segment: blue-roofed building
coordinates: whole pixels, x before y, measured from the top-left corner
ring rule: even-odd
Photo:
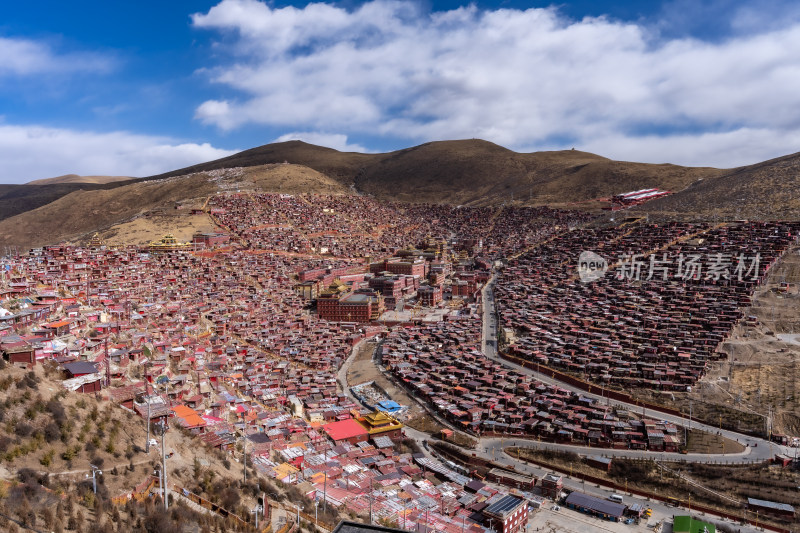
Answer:
[[[402,409],[402,406],[396,402],[392,400],[385,400],[379,401],[376,405],[377,409],[392,414],[396,413]]]
[[[495,531],[502,533],[511,533],[525,530],[528,522],[528,507],[524,499],[511,495],[506,495],[497,501],[491,504],[482,511],[485,518],[485,524]],[[498,527],[502,523],[502,528]]]

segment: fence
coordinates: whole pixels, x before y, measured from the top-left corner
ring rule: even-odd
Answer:
[[[333,531],[336,525],[334,524],[332,525],[328,523],[321,520],[317,520],[313,515],[301,511],[300,514],[301,518],[305,520],[310,523],[312,523],[316,526],[329,531]]]
[[[307,513],[303,511],[299,511],[300,518],[321,528],[332,532],[336,525],[337,524],[331,524],[319,519],[315,519],[314,515]],[[269,500],[269,505],[283,509],[293,517],[297,515],[298,509],[291,504],[284,504],[273,499]]]
[[[519,460],[541,466],[599,486],[603,486],[616,491],[623,491],[649,499],[669,503],[684,504],[682,500],[676,501],[672,498],[641,490],[617,484],[611,481],[579,472],[573,473],[545,462],[527,458]],[[467,455],[459,450],[434,442],[432,445],[438,453],[455,461],[468,466],[490,468],[494,467],[515,472],[514,468],[479,457]],[[752,520],[744,516],[718,509],[696,504],[692,504],[690,509],[696,511],[718,516],[734,521],[756,525],[780,533],[791,533],[791,530],[768,524],[761,520]]]
[[[153,489],[158,483],[158,479],[150,475],[146,480],[135,487],[132,492],[114,497],[111,500],[112,504],[119,505],[125,505],[130,499],[134,499],[140,502],[147,498]]]
[[[285,524],[279,529],[277,533],[291,533],[297,528],[297,524],[293,522],[288,522]]]
[[[608,480],[580,472],[569,472],[565,469],[534,459],[525,458],[520,460],[531,463],[565,474],[583,481],[606,487],[616,491],[622,491],[652,500],[660,501],[669,504],[683,505],[685,501],[645,491],[618,484]],[[729,520],[758,526],[779,533],[792,533],[791,530],[766,523],[762,520],[757,521],[731,512],[698,504],[692,503],[687,509],[718,516]]]
[[[215,513],[224,518],[230,518],[241,524],[249,524],[244,519],[237,515],[214,503],[207,500],[185,488],[174,486],[173,490],[179,491],[182,495],[191,501]]]
[[[196,504],[215,513],[224,518],[229,518],[243,525],[248,524],[243,518],[214,503],[209,501],[183,487],[172,486],[172,490],[178,492],[184,497]],[[131,499],[141,502],[148,497],[160,481],[156,478],[151,476],[140,484],[136,486],[132,492],[111,498],[112,504],[119,505],[124,505]],[[270,524],[266,524],[261,533],[271,533],[272,529]]]
[[[503,359],[528,369],[533,370],[580,389],[591,394],[599,395],[612,400],[634,405],[641,408],[689,419],[689,416],[676,409],[638,399],[628,394],[595,385],[553,368],[523,359],[505,352],[499,351],[498,355]],[[737,432],[755,437],[764,437],[760,433],[731,428],[723,424],[726,429],[732,429]],[[695,417],[691,417],[692,421],[704,422]]]

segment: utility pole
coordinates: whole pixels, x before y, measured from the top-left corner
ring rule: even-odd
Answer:
[[[324,512],[327,512],[327,472],[324,472],[324,477],[323,498],[323,504]],[[370,511],[370,515],[371,517],[371,513]]]
[[[243,483],[246,484],[247,480],[247,459],[246,446],[247,442],[246,425],[246,420],[243,412]]]
[[[373,489],[372,478],[370,481],[369,506],[369,524],[373,526],[373,512],[372,508],[373,500]]]
[[[165,443],[166,425],[166,421],[162,419],[162,433],[161,437],[162,459],[162,468],[163,486],[162,484],[165,511],[168,509],[167,486],[167,475],[166,462]]]
[[[151,399],[149,391],[149,383],[147,375],[147,368],[149,365],[149,361],[145,366],[145,374],[144,378],[145,384],[145,391],[148,409],[147,424],[147,439],[145,449],[146,453],[149,453],[150,448],[151,432]]]
[[[153,473],[158,475],[160,492],[161,490],[163,498],[163,492],[164,494],[163,487],[163,480],[162,471],[160,468],[156,470]]]
[[[146,453],[149,453],[151,436],[150,430],[151,420],[151,403],[149,394],[146,393],[147,405],[148,409],[146,426],[147,424],[147,437],[145,449]]]
[[[110,381],[111,377],[110,368],[110,362],[108,352],[108,332],[104,340],[104,356],[106,368],[106,387],[110,387]]]
[[[96,466],[92,464],[89,465],[92,469],[92,476],[91,474],[93,485],[93,493],[96,494],[96,476],[98,475],[102,475],[102,471]],[[90,477],[88,476],[90,475],[86,474],[86,478]]]

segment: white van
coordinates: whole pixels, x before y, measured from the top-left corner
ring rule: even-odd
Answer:
[[[621,495],[617,494],[613,494],[608,497],[608,501],[609,500],[616,503],[623,503],[623,498]]]

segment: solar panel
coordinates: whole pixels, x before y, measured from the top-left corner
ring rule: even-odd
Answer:
[[[489,506],[485,511],[486,512],[494,514],[502,514],[512,510],[519,505],[522,500],[512,495],[508,495],[503,498],[497,502]]]

